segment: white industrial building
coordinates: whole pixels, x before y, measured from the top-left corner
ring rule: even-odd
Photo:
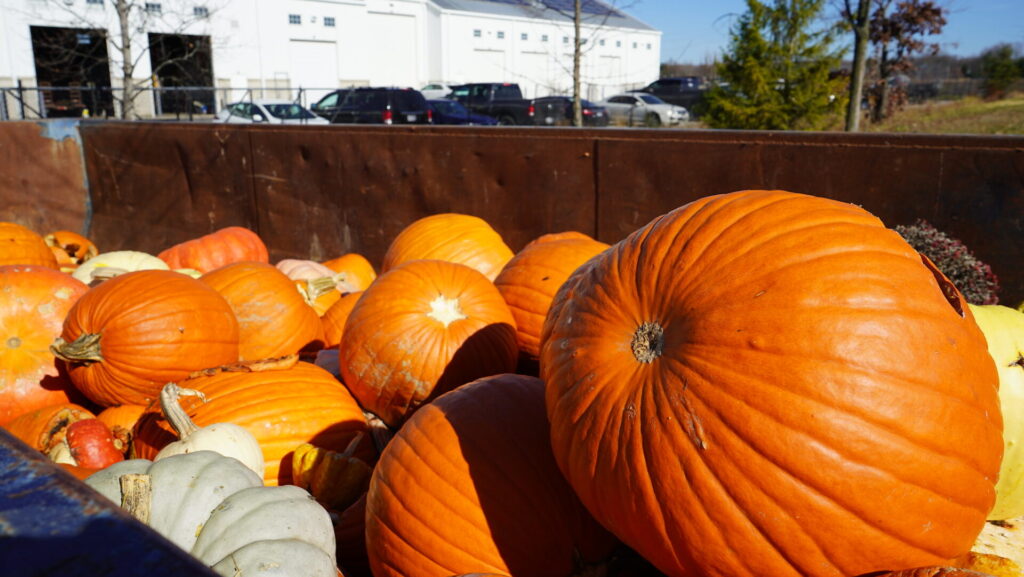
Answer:
[[[38,98],[31,88],[72,84],[110,86],[116,95],[124,77],[121,68],[122,27],[129,31],[136,66],[132,76],[140,86],[202,85],[216,87],[216,105],[246,96],[295,98],[300,87],[307,103],[333,88],[356,85],[420,87],[433,82],[518,82],[527,97],[571,93],[574,27],[571,0],[120,0],[132,8],[124,28],[118,16],[117,0],[0,0],[0,88],[23,87],[22,98]],[[611,1],[584,0],[582,83],[584,96],[595,100],[624,89],[642,86],[659,77],[661,32],[615,8]],[[74,44],[90,57],[69,62],[55,56],[55,41]],[[136,98],[136,109],[143,117],[163,108],[148,91]],[[167,71],[181,68],[159,64],[175,55],[188,62],[190,80],[176,79]],[[89,78],[67,76],[67,67],[88,71]],[[6,109],[20,106],[11,90],[7,90]],[[152,49],[154,38],[165,38],[168,48]]]

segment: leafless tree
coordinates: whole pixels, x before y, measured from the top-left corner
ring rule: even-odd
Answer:
[[[610,18],[620,10],[626,10],[636,2],[625,3],[618,0],[612,0],[600,2],[593,0],[573,0],[573,11],[564,10],[542,3],[538,3],[538,9],[542,14],[546,12],[555,13],[570,20],[573,26],[573,55],[571,72],[573,83],[573,126],[583,126],[581,83],[582,71],[582,62],[584,54],[587,50],[593,49],[596,43],[588,43],[589,38],[585,34],[583,25],[586,25],[591,36],[595,36],[607,25]],[[585,15],[583,8],[584,2],[592,2],[601,9],[595,10],[595,14],[589,17]]]
[[[103,31],[107,43],[113,50],[108,53],[107,61],[96,64],[120,70],[122,82],[119,96],[115,94],[114,98],[120,105],[121,117],[125,119],[136,119],[136,100],[143,90],[152,83],[152,78],[136,78],[137,70],[142,60],[150,54],[151,47],[148,42],[137,44],[140,33],[157,32],[167,35],[181,35],[204,31],[208,22],[229,0],[212,0],[219,5],[211,6],[210,0],[202,7],[176,0],[155,3],[138,0],[109,0],[114,12],[112,20],[107,11],[58,0],[45,0],[45,4],[66,16],[65,22],[77,28]],[[155,78],[165,68],[195,56],[204,46],[196,43],[181,54],[153,65],[152,72]],[[55,59],[73,58],[75,49],[65,46],[50,46],[57,52]],[[107,27],[117,27],[112,31]]]

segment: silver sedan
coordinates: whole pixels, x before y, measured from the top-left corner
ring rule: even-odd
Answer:
[[[670,104],[651,94],[640,92],[632,92],[615,95],[597,104],[606,108],[614,123],[630,126],[640,125],[650,127],[665,126],[676,126],[689,120],[690,116],[685,107]]]

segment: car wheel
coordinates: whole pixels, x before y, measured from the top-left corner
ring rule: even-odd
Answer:
[[[504,126],[512,126],[517,124],[515,120],[512,116],[505,115],[498,118],[498,124]]]
[[[645,117],[645,121],[644,123],[646,127],[652,127],[650,128],[660,127],[662,123],[659,115],[655,113],[650,113]]]

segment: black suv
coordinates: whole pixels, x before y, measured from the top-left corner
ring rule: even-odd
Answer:
[[[693,112],[702,99],[706,89],[706,85],[700,77],[694,76],[662,78],[653,82],[644,88],[630,92],[643,92],[652,94],[671,104],[682,106]]]
[[[313,112],[335,123],[384,124],[432,124],[432,114],[424,97],[419,91],[409,88],[377,87],[360,87],[333,91],[322,98],[312,107]]]

